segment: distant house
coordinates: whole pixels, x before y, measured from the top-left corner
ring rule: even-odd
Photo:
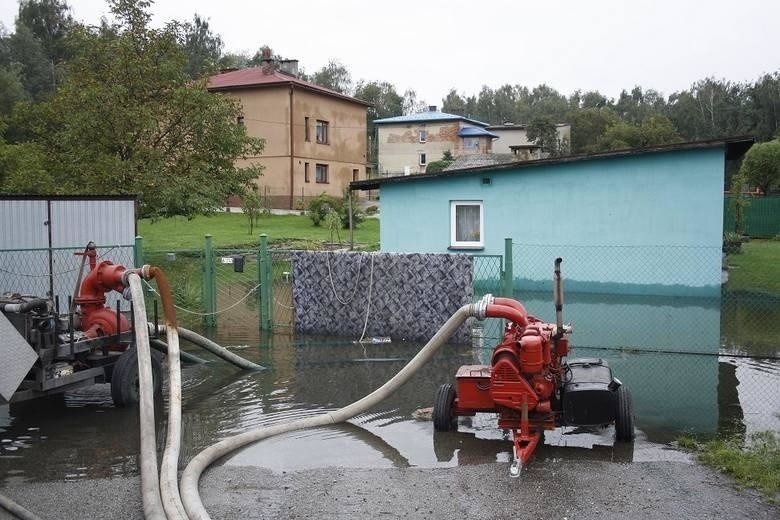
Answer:
[[[738,158],[751,146],[752,140],[726,139],[518,162],[421,175],[378,178],[352,183],[352,190],[380,190],[382,207],[380,238],[382,252],[463,252],[484,255],[503,255],[505,238],[512,238],[521,249],[522,265],[515,265],[516,287],[534,289],[536,284],[549,279],[552,262],[556,255],[568,258],[569,290],[642,294],[715,296],[720,294],[723,222],[723,186],[726,160]]]
[[[527,136],[527,125],[521,124],[515,124],[511,122],[506,122],[500,125],[492,125],[487,127],[487,130],[499,137],[493,144],[493,152],[501,154],[513,154],[519,160],[531,160],[545,158],[546,156],[545,151],[538,145],[529,140]],[[571,141],[571,125],[564,123],[556,124],[559,142],[569,144]]]
[[[294,208],[323,192],[339,197],[350,182],[365,178],[367,141],[366,132],[367,103],[297,78],[297,61],[282,62],[282,71],[272,59],[266,59],[260,67],[228,71],[209,77],[207,90],[239,99],[243,109],[242,121],[250,135],[265,138],[265,148],[261,156],[246,158],[247,163],[264,165],[263,175],[256,180],[260,195],[266,198],[272,208]],[[240,200],[231,200],[230,206],[240,205]]]
[[[428,111],[414,114],[375,120],[378,136],[378,173],[383,176],[404,175],[425,173],[427,163],[440,160],[448,150],[454,157],[471,154],[483,154],[492,152],[492,142],[497,136],[486,129],[488,124],[458,115],[438,111],[436,106],[430,106]]]

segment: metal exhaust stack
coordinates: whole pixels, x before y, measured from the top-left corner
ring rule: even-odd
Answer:
[[[564,329],[562,313],[563,305],[563,291],[561,271],[560,267],[563,259],[559,257],[555,259],[554,276],[554,300],[556,315],[556,337],[558,338],[562,337],[564,333]]]

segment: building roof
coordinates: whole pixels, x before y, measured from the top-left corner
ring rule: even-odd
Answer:
[[[528,124],[518,123],[507,123],[501,124],[494,124],[487,127],[488,130],[523,130],[527,129]],[[554,125],[556,128],[567,127],[571,125],[568,123],[558,123]]]
[[[443,170],[448,171],[477,168],[489,166],[494,166],[514,162],[518,162],[518,157],[513,154],[489,153],[475,153],[462,155],[458,157],[448,166]]]
[[[459,130],[458,136],[463,137],[478,137],[487,136],[493,138],[498,138],[499,136],[479,127],[464,127]]]
[[[478,125],[486,128],[488,124],[459,115],[447,113],[436,110],[429,110],[424,112],[375,120],[372,122],[375,124],[390,124],[413,123],[423,123],[439,121],[454,121],[459,120]]]
[[[369,103],[298,78],[294,76],[278,70],[269,70],[264,67],[251,67],[253,68],[240,69],[217,74],[209,77],[207,87],[208,91],[222,91],[279,86],[293,86],[366,106],[372,106]]]
[[[684,151],[724,147],[726,159],[730,160],[739,158],[752,146],[755,141],[753,137],[744,137],[726,138],[671,144],[642,148],[626,149],[611,151],[534,160],[452,170],[447,170],[435,173],[377,178],[350,182],[350,189],[357,190],[370,190],[380,188],[383,184],[424,181],[428,179],[447,176],[462,176],[489,171],[499,173],[510,170],[522,169],[542,165],[553,165],[614,158],[639,156],[648,154],[678,151]]]

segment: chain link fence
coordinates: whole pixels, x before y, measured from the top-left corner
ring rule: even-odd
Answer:
[[[667,421],[670,415],[679,414],[681,424],[690,424],[695,416],[714,423],[698,425],[696,431],[720,431],[750,427],[780,431],[780,292],[780,261],[768,261],[780,247],[780,242],[770,240],[745,243],[742,251],[725,254],[720,248],[649,246],[577,246],[512,243],[512,296],[526,305],[529,313],[551,322],[554,318],[552,273],[554,258],[563,257],[564,296],[564,321],[573,325],[572,343],[577,357],[603,357],[609,361],[617,375],[631,387],[644,421]],[[485,329],[485,339],[497,340],[502,331]]]
[[[76,247],[0,250],[0,295],[16,295],[42,297],[50,297],[59,304],[62,312],[67,312],[69,300],[75,293],[79,274],[82,270],[85,277],[89,270],[89,265],[83,254],[85,246]],[[129,245],[96,245],[97,263],[107,259],[116,264],[133,265],[134,257],[134,245]],[[119,300],[124,301],[119,294],[108,294],[108,304],[113,307]],[[129,303],[124,302],[123,308],[129,308]]]

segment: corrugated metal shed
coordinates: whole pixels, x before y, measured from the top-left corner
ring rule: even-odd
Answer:
[[[135,197],[56,197],[34,196],[0,196],[0,293],[17,293],[34,296],[58,295],[64,303],[73,292],[81,261],[74,253],[83,250],[88,242],[93,241],[99,247],[98,254],[111,261],[128,266],[133,264],[133,247],[136,230]]]

